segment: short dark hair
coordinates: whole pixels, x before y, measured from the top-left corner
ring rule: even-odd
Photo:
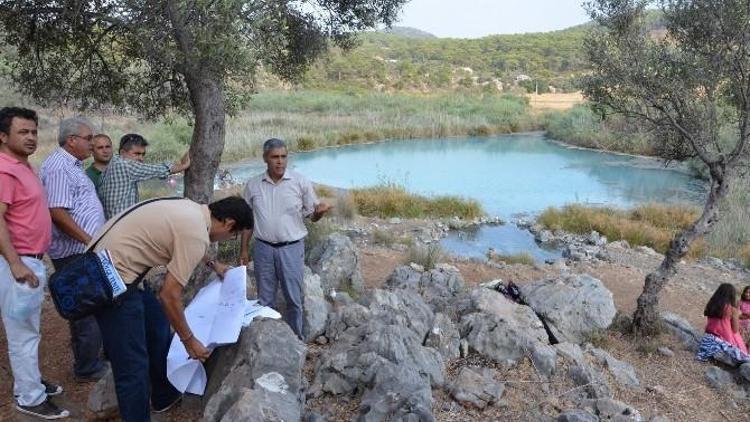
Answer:
[[[149,144],[143,136],[136,134],[126,134],[121,137],[119,146],[119,150],[129,151],[135,146],[147,147]]]
[[[208,206],[212,217],[220,221],[224,221],[228,218],[235,220],[234,232],[253,229],[254,224],[252,211],[250,207],[244,199],[238,196],[232,196],[210,203]]]
[[[725,313],[726,306],[730,305],[736,308],[737,304],[737,295],[735,287],[731,284],[727,283],[722,283],[717,289],[709,300],[704,311],[704,317],[723,318]]]
[[[276,138],[271,138],[267,140],[266,140],[263,145],[263,154],[264,156],[270,151],[274,149],[280,148],[284,148],[286,149],[287,147],[284,141],[280,139]]]
[[[28,120],[33,120],[38,126],[38,115],[34,110],[17,107],[3,107],[0,111],[0,132],[10,135],[9,133],[13,118],[20,118]]]

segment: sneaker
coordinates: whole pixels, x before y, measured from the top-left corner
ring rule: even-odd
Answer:
[[[41,381],[45,388],[45,392],[47,396],[56,396],[62,393],[63,392],[63,388],[62,386],[51,383],[44,380]]]
[[[152,408],[152,413],[164,413],[168,411],[175,406],[180,403],[182,399],[182,395],[179,395],[176,399],[164,407],[163,408],[155,409],[157,408]]]
[[[49,399],[47,399],[40,404],[35,406],[23,406],[19,404],[16,404],[16,408],[19,412],[36,417],[48,420],[67,418],[70,414],[68,410],[61,409]]]

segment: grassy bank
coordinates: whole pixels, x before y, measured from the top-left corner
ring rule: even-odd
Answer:
[[[651,135],[623,117],[617,116],[609,116],[604,120],[592,111],[588,105],[580,105],[565,111],[551,111],[541,115],[541,123],[550,137],[571,145],[616,152],[650,156],[655,154]]]
[[[625,240],[632,246],[648,246],[659,252],[664,253],[667,249],[671,240],[676,232],[685,228],[698,217],[698,210],[691,208],[660,205],[645,205],[629,210],[621,210],[609,208],[588,207],[580,205],[569,205],[559,209],[549,208],[540,215],[539,222],[546,227],[553,230],[559,229],[580,234],[587,234],[594,230],[606,236],[610,241],[619,240]],[[691,256],[699,256],[706,250],[701,241],[691,249]]]
[[[480,204],[475,200],[452,196],[444,196],[426,197],[407,192],[404,188],[394,184],[386,184],[370,188],[350,190],[350,195],[360,215],[384,218],[398,217],[409,218],[447,218],[458,217],[464,219],[474,219],[480,217],[484,214]]]
[[[225,147],[222,161],[231,162],[260,156],[262,142],[271,137],[286,139],[292,151],[309,150],[325,147],[370,142],[379,140],[442,137],[465,135],[487,135],[539,129],[536,118],[529,112],[528,99],[518,96],[491,94],[481,95],[460,93],[423,95],[415,94],[386,94],[374,92],[306,91],[270,91],[256,94],[251,101],[249,109],[227,119]],[[174,159],[189,146],[193,128],[182,116],[148,123],[136,117],[110,114],[95,115],[91,120],[116,141],[124,134],[132,132],[143,134],[150,141],[148,159],[154,161]],[[34,155],[37,162],[41,162],[55,146],[57,123],[63,115],[46,113],[40,122],[41,138],[40,152]]]
[[[570,205],[560,208],[549,208],[541,214],[538,221],[544,226],[552,230],[559,229],[580,234],[586,234],[594,230],[606,236],[610,241],[625,240],[632,246],[648,246],[659,252],[664,253],[677,232],[687,227],[699,216],[700,210],[692,207],[660,205],[650,204],[627,210]],[[724,258],[736,258],[750,266],[750,214],[747,210],[747,197],[738,193],[733,193],[744,198],[729,197],[722,205],[722,217],[708,236],[704,239],[698,239],[692,246],[688,256],[695,258],[708,255]]]

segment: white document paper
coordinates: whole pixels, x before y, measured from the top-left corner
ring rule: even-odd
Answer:
[[[194,336],[211,351],[218,346],[235,343],[238,339],[242,327],[248,325],[256,317],[280,318],[280,314],[271,308],[261,306],[255,301],[248,301],[246,297],[246,266],[229,269],[221,282],[217,276],[198,292],[185,311],[185,316]],[[176,333],[173,338],[167,358],[167,375],[169,380],[177,390],[199,395],[203,395],[207,382],[207,375],[201,362],[190,358],[184,346]]]

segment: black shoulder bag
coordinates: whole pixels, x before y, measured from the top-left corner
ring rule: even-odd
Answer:
[[[129,213],[142,206],[160,200],[186,199],[179,197],[167,197],[163,198],[156,198],[144,201],[123,212],[115,221],[82,255],[50,276],[49,290],[55,306],[59,314],[67,320],[77,320],[90,315],[106,307],[112,306],[116,301],[113,292],[113,287],[109,282],[103,265],[94,250],[99,242],[113,226]]]

